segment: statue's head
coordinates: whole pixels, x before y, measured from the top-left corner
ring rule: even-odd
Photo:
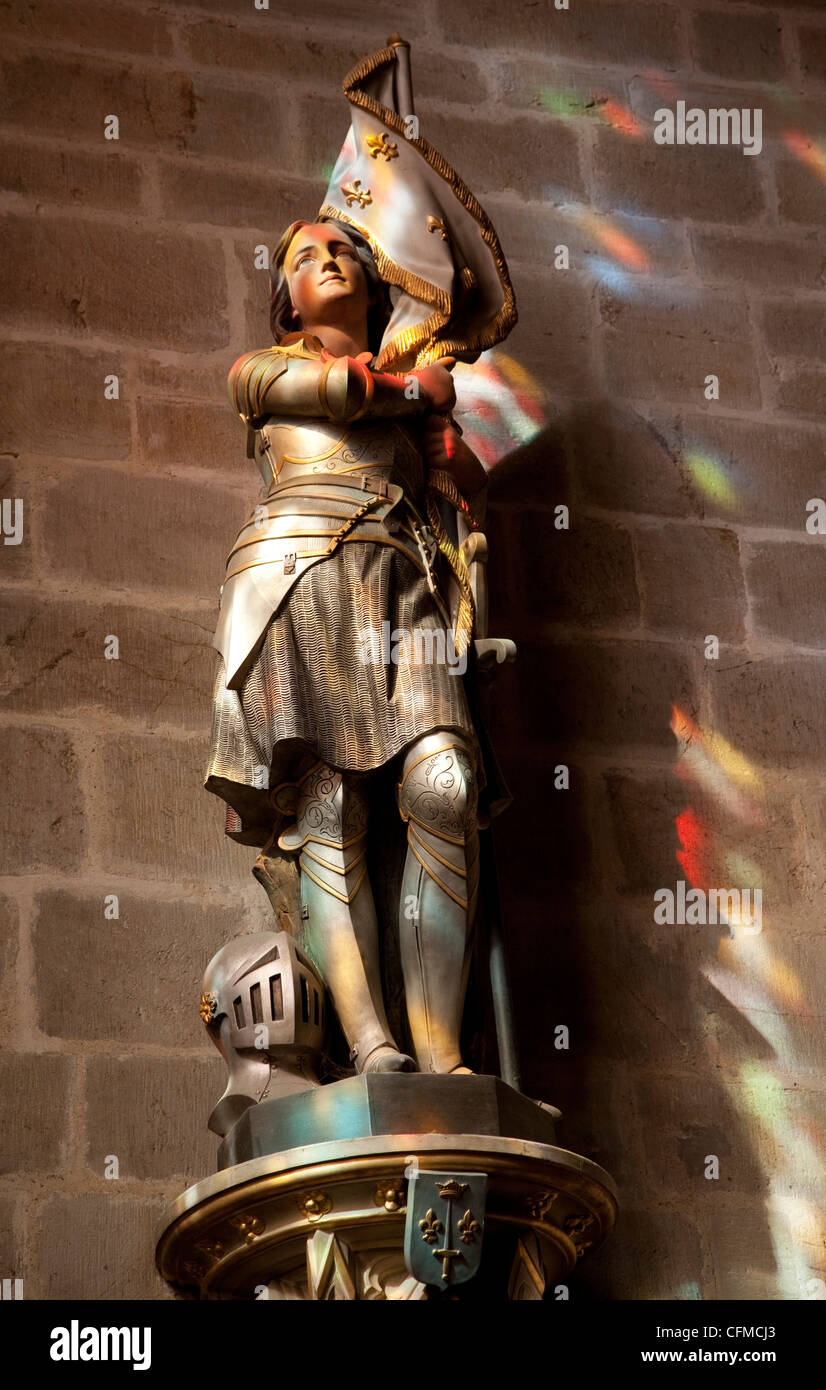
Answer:
[[[338,321],[343,300],[348,302],[348,310],[366,317],[368,340],[371,351],[376,353],[392,309],[387,286],[380,278],[368,241],[355,229],[333,219],[315,223],[299,221],[291,223],[280,239],[273,255],[271,272],[272,288],[270,321],[275,342],[309,324]]]

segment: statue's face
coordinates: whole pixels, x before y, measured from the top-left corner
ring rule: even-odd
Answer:
[[[324,322],[325,310],[344,299],[352,300],[351,309],[367,313],[369,296],[367,280],[353,244],[340,228],[325,224],[311,224],[299,229],[289,245],[284,262],[284,270],[292,303],[303,325]]]

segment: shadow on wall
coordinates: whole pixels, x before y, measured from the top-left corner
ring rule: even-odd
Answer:
[[[743,1063],[758,1068],[776,1055],[773,1047],[707,978],[736,929],[728,925],[664,925],[654,921],[654,891],[687,876],[678,829],[688,808],[725,836],[731,819],[709,789],[678,778],[673,707],[696,717],[705,664],[695,639],[667,640],[643,630],[628,515],[605,521],[605,503],[579,505],[581,478],[570,462],[589,446],[604,455],[610,438],[611,468],[637,475],[643,512],[647,474],[667,470],[675,490],[683,486],[677,462],[635,413],[598,401],[543,432],[496,467],[490,482],[491,634],[516,638],[520,657],[492,688],[490,721],[515,802],[495,827],[525,1092],[561,1106],[560,1142],[606,1166],[620,1185],[621,1216],[610,1242],[571,1281],[571,1297],[603,1299],[777,1298],[775,1250],[766,1207],[770,1182],[758,1155],[755,1122],[732,1082]],[[570,508],[570,529],[559,529],[560,505]],[[706,1177],[712,1154],[719,1160],[719,1178]]]

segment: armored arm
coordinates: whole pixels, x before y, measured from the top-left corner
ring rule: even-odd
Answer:
[[[330,358],[325,361],[315,356],[300,356],[276,347],[244,354],[232,367],[228,380],[230,400],[246,426],[255,429],[270,415],[329,419],[346,422],[362,418],[422,414],[435,407],[428,374],[432,368],[402,378],[372,371],[363,361],[350,357]]]

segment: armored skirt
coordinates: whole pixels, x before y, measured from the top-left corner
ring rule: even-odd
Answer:
[[[455,655],[444,649],[444,622],[421,572],[399,549],[365,540],[348,543],[300,576],[264,633],[263,642],[240,689],[226,689],[224,661],[219,657],[215,688],[211,754],[205,786],[228,803],[226,833],[243,844],[266,846],[283,823],[271,793],[319,759],[336,769],[365,774],[394,758],[421,736],[438,727],[458,731],[476,748],[476,737]],[[423,634],[422,640],[399,640],[398,634]]]

